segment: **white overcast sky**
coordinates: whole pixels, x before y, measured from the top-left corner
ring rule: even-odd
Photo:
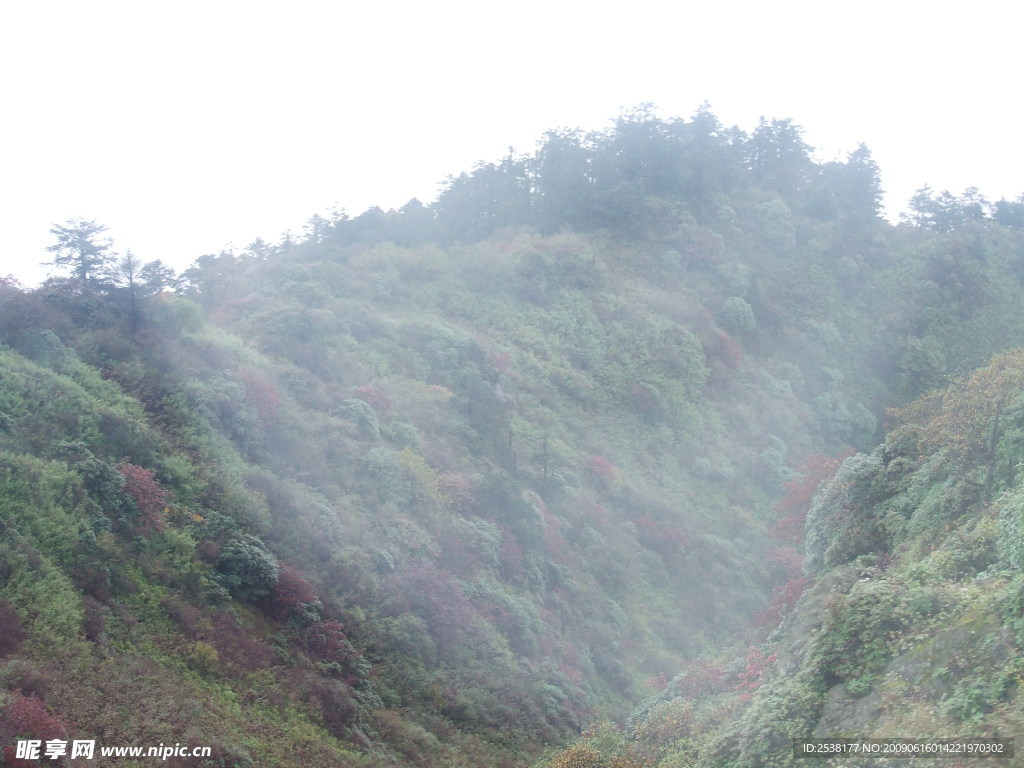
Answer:
[[[973,184],[992,200],[1024,193],[1020,37],[1024,12],[1011,2],[796,2],[792,0],[713,2],[485,2],[375,2],[188,0],[10,0],[0,3],[0,210],[3,226],[0,274],[13,273],[29,284],[43,276],[51,225],[77,216],[105,223],[118,248],[183,269],[199,255],[300,229],[309,216],[338,207],[355,216],[369,206],[398,207],[414,196],[429,203],[445,176],[500,157],[511,146],[528,153],[545,130],[558,127],[604,128],[624,108],[651,101],[662,117],[690,116],[705,100],[724,123],[750,130],[761,116],[793,118],[826,161],[844,156],[863,140],[881,167],[890,211],[896,211],[924,183],[958,193]]]

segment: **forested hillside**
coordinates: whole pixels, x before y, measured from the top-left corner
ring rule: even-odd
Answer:
[[[948,739],[1012,740],[1024,730],[1023,578],[1024,505],[1017,477],[1024,437],[1024,353],[1018,349],[995,357],[991,364],[890,413],[893,427],[881,445],[825,467],[805,482],[792,484],[790,499],[807,512],[804,576],[781,623],[761,642],[691,662],[660,694],[636,710],[625,727],[593,727],[579,740],[544,764],[557,768],[572,766],[785,766],[806,764],[807,760],[794,754],[793,738],[912,739],[928,750]],[[990,754],[922,752],[904,764],[935,765],[938,756],[958,765],[991,765]],[[814,762],[849,766],[850,755]],[[1018,757],[999,763],[1020,765]]]
[[[879,171],[863,146],[844,162],[816,163],[791,120],[763,121],[751,135],[721,126],[710,111],[667,121],[640,107],[598,134],[550,131],[530,156],[510,155],[450,179],[435,202],[310,221],[304,235],[199,258],[183,275],[129,253],[117,256],[101,224],[79,219],[54,227],[54,276],[35,290],[4,279],[0,296],[0,747],[12,766],[16,738],[87,738],[109,745],[211,745],[211,760],[170,758],[168,766],[437,766],[770,764],[788,736],[864,727],[897,710],[903,732],[940,713],[942,725],[1012,729],[1016,711],[1016,513],[1021,355],[991,356],[1024,344],[1024,203],[921,190],[900,226],[881,220]],[[902,662],[917,708],[894,704],[884,684]],[[959,657],[999,646],[971,691]],[[594,722],[585,739],[551,756]],[[948,617],[974,624],[957,635]]]

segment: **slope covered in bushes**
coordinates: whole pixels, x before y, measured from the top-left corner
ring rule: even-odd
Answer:
[[[0,568],[0,682],[4,748],[26,728],[120,744],[188,743],[214,747],[213,765],[522,765],[596,721],[620,721],[682,668],[690,668],[638,722],[667,737],[680,711],[704,712],[675,693],[753,697],[783,654],[767,648],[745,653],[743,669],[694,661],[785,610],[804,586],[798,531],[817,482],[838,468],[853,489],[887,463],[870,451],[885,412],[1014,344],[1024,331],[1019,295],[1024,251],[1013,202],[986,208],[973,196],[921,196],[914,220],[895,228],[878,218],[878,173],[863,147],[843,163],[816,165],[790,121],[764,122],[752,136],[721,127],[709,112],[666,122],[641,109],[598,136],[552,131],[532,157],[511,157],[452,179],[436,202],[330,221],[314,217],[304,238],[202,257],[180,278],[160,265],[108,259],[78,270],[74,258],[108,253],[61,243],[73,274],[26,291],[7,279],[0,287]],[[861,555],[891,559],[895,541],[916,541],[933,521],[887,510],[863,525],[841,485],[833,503],[810,514],[809,569],[841,569]],[[941,480],[974,505],[1016,483],[1009,426],[996,443],[955,444],[939,420],[893,461],[941,517],[958,501],[924,491],[929,451],[948,444],[970,481]],[[892,655],[860,627],[866,660],[835,683],[866,691]],[[613,729],[598,728],[590,740],[622,741]],[[57,233],[102,231],[74,221]]]
[[[804,591],[778,627],[762,642],[741,652],[704,657],[670,682],[663,693],[635,712],[626,729],[591,733],[551,760],[550,765],[736,766],[799,765],[806,760],[794,754],[793,739],[821,738],[941,740],[955,738],[1013,739],[1024,724],[1021,597],[1024,582],[1022,492],[1016,476],[1024,447],[1024,353],[1018,349],[998,356],[988,365],[892,413],[892,430],[875,450],[850,456],[821,481],[808,510]],[[924,755],[909,764],[931,764],[935,756]],[[961,756],[961,765],[986,764]],[[836,757],[825,764],[842,764],[850,758]]]

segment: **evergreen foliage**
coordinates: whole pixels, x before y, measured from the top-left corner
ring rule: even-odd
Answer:
[[[73,272],[33,290],[0,279],[0,712],[0,749],[12,746],[11,717],[42,732],[120,744],[209,743],[214,765],[660,766],[785,765],[792,735],[1002,733],[1019,729],[1021,513],[1017,470],[1024,445],[1022,353],[1024,244],[1016,203],[922,192],[899,227],[879,219],[879,170],[863,146],[842,162],[817,164],[792,120],[763,120],[749,137],[702,108],[689,119],[661,119],[647,104],[622,114],[605,132],[548,131],[532,155],[509,154],[449,179],[435,202],[309,221],[304,238],[203,256],[181,276],[127,253],[116,266],[102,225],[78,219],[56,228],[55,265]]]
[[[1009,444],[1018,464],[1021,456],[1013,431],[1020,417],[1019,398],[1024,365],[1019,349],[995,356],[990,364],[916,400],[896,413],[897,425],[878,449],[847,458],[827,481],[812,467],[816,496],[795,495],[808,505],[805,569],[813,576],[772,634],[747,656],[745,669],[724,655],[714,660],[716,673],[706,685],[694,686],[692,672],[675,678],[655,701],[639,709],[617,743],[588,755],[595,764],[606,765],[628,751],[643,748],[647,766],[797,766],[806,761],[793,753],[791,738],[827,738],[940,740],[956,733],[975,738],[1008,738],[1022,724],[1021,609],[1021,491],[1013,472],[991,474],[992,445]],[[591,743],[587,735],[545,764],[558,766]]]

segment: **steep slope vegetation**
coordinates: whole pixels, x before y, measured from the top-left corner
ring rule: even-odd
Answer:
[[[662,121],[642,109],[597,137],[552,131],[534,158],[510,158],[452,180],[437,202],[331,222],[313,218],[306,240],[202,257],[179,281],[162,269],[122,266],[119,281],[97,277],[54,278],[34,292],[0,284],[0,569],[1,745],[20,735],[74,734],[110,745],[184,742],[214,747],[209,765],[522,765],[594,721],[617,720],[687,664],[704,673],[678,678],[652,712],[698,706],[668,694],[710,692],[734,677],[692,660],[736,637],[777,594],[777,612],[800,593],[799,508],[816,483],[793,481],[809,454],[818,479],[841,462],[824,458],[873,445],[884,407],[920,394],[951,372],[971,369],[1024,335],[1019,293],[1024,251],[1012,204],[975,212],[970,198],[921,197],[914,226],[892,227],[878,219],[877,171],[864,149],[845,162],[815,166],[791,122],[766,122],[750,137],[724,129],[704,110],[689,121]],[[828,568],[865,553],[890,557],[895,527],[834,532],[824,512],[815,516],[811,568]],[[1013,485],[1004,454],[1012,444],[998,441],[984,456],[983,499]],[[768,648],[750,652],[740,695],[752,693],[771,666]],[[840,681],[859,693],[875,683],[858,667]],[[597,730],[594,738],[628,748],[614,729]],[[672,719],[637,719],[668,735]],[[841,472],[875,465],[859,454]],[[774,507],[787,482],[789,506]]]
[[[742,655],[709,657],[672,680],[661,695],[636,712],[627,731],[594,731],[552,760],[551,765],[737,766],[798,765],[807,761],[794,755],[793,738],[820,738],[937,740],[956,738],[1013,739],[1024,725],[1024,700],[1021,696],[1022,663],[1022,491],[1017,481],[1024,431],[1024,352],[1018,349],[996,357],[991,364],[893,413],[893,429],[877,449],[849,457],[819,486],[807,516],[806,590],[773,635]],[[987,764],[992,761],[961,756],[958,765]],[[932,765],[935,756],[923,755],[907,764]],[[848,764],[850,757],[835,757],[823,764]]]

